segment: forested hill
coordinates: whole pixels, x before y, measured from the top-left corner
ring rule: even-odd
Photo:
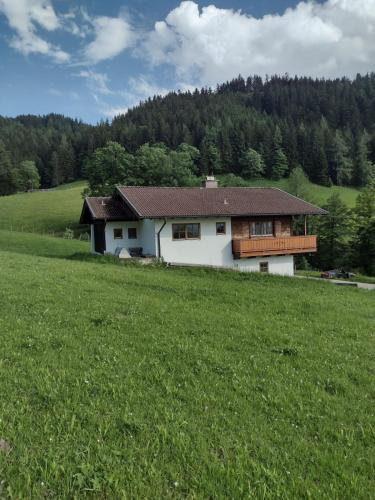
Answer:
[[[39,173],[42,188],[53,186],[82,177],[84,160],[96,149],[110,140],[119,142],[132,154],[144,143],[164,143],[168,148],[175,149],[183,142],[200,149],[199,172],[232,173],[245,178],[263,177],[278,179],[288,175],[295,166],[300,165],[312,181],[325,185],[334,184],[360,186],[366,185],[373,174],[375,161],[375,74],[359,76],[355,79],[317,80],[306,78],[275,77],[263,80],[259,77],[250,77],[246,80],[240,77],[219,86],[215,90],[204,89],[193,92],[173,92],[164,97],[155,97],[130,110],[126,115],[115,118],[112,124],[105,122],[93,126],[59,115],[37,116],[20,116],[13,119],[0,117],[0,194],[6,194],[17,189],[17,178],[28,173],[15,173],[24,159],[34,161]]]
[[[375,73],[363,77],[359,76],[353,81],[348,79],[326,80],[315,80],[307,78],[274,77],[264,82],[260,77],[239,78],[217,87],[216,91],[205,89],[191,93],[172,93],[163,98],[158,97],[141,104],[113,121],[113,132],[117,140],[134,148],[142,142],[165,142],[171,149],[184,141],[199,148],[202,156],[201,163],[203,168],[233,172],[240,175],[247,174],[249,162],[246,153],[251,148],[261,154],[265,163],[264,176],[278,178],[285,175],[298,164],[302,166],[312,181],[324,184],[331,182],[336,184],[363,185],[367,183],[375,162]]]

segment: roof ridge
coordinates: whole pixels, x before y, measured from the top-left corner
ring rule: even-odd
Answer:
[[[284,192],[286,192],[276,187],[266,186],[219,186],[216,188],[206,188],[202,186],[146,186],[124,185],[117,185],[116,188],[119,189],[129,188],[150,189],[195,189],[211,191],[223,189],[277,189]]]
[[[294,198],[298,200],[315,208],[325,212],[325,213],[329,213],[326,210],[321,208],[314,204],[299,197],[281,189],[276,187],[275,187],[272,189],[278,190],[285,193]]]

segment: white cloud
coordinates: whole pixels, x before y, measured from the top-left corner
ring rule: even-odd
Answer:
[[[221,9],[211,5],[200,10],[194,1],[185,1],[169,13],[165,20],[156,23],[154,28],[137,49],[137,55],[150,61],[152,65],[169,64],[175,69],[176,77],[186,84],[213,85],[240,74],[292,74],[333,77],[342,75],[353,76],[358,72],[367,72],[374,69],[375,51],[375,0],[328,0],[324,3],[301,2],[294,8],[290,8],[280,15],[267,15],[259,19],[231,9]]]
[[[108,85],[109,81],[108,74],[95,72],[91,70],[83,70],[75,75],[86,79],[88,86],[90,90],[96,93],[105,94],[111,94],[113,93],[110,89]]]
[[[101,16],[93,19],[92,22],[95,33],[95,39],[84,48],[84,56],[87,62],[95,64],[101,61],[115,57],[125,49],[131,47],[135,42],[136,36],[129,22],[124,17],[111,17]]]
[[[0,0],[0,13],[5,15],[11,28],[15,30],[16,34],[9,42],[9,45],[18,51],[26,55],[33,53],[37,53],[49,56],[57,62],[61,63],[69,61],[69,54],[58,47],[46,41],[37,34],[37,26],[49,31],[53,31],[61,27],[60,21],[54,10],[50,0]]]
[[[116,116],[126,114],[129,108],[127,107],[116,106],[112,107],[110,106],[106,106],[103,102],[101,112],[104,117],[112,119]]]
[[[119,104],[109,105],[103,102],[95,96],[97,104],[99,104],[101,113],[106,117],[111,118],[120,114],[125,114],[128,110],[130,108],[136,105],[141,101],[153,96],[158,95],[162,96],[168,93],[169,89],[164,88],[154,83],[151,79],[144,75],[141,75],[136,78],[130,78],[128,82],[128,86],[126,90],[112,91],[112,94],[121,98],[121,102]]]

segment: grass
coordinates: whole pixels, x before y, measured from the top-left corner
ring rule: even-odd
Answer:
[[[53,190],[32,192],[0,197],[0,229],[61,235],[67,227],[77,230],[83,201],[81,195],[82,190],[86,186],[85,182],[76,182],[71,184],[65,185]]]
[[[357,197],[359,193],[359,191],[353,188],[337,186],[327,187],[311,183],[309,183],[309,188],[311,196],[315,203],[322,205],[326,203],[328,199],[333,193],[337,192],[345,203],[351,208],[355,206]],[[265,179],[248,181],[248,186],[269,187],[276,187],[288,191],[288,180],[284,179],[276,181]]]
[[[350,279],[342,279],[342,281],[352,281],[366,283],[375,284],[375,277],[367,276],[357,273],[356,272],[354,277]],[[297,274],[301,276],[320,278],[321,276],[321,271],[315,271],[311,270],[307,271],[299,270],[301,271],[297,271]]]
[[[0,451],[0,498],[248,498],[367,498],[375,488],[374,371],[374,292],[328,286],[314,281],[198,269],[169,269],[114,265],[84,258],[84,243],[2,231],[0,253],[0,436],[12,449]]]

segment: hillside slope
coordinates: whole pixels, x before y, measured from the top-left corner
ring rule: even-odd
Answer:
[[[60,235],[68,228],[76,229],[78,224],[83,202],[81,194],[85,186],[85,182],[77,182],[61,186],[57,189],[53,189],[45,191],[38,191],[30,193],[22,193],[14,195],[0,197],[0,229],[8,230],[43,233]]]
[[[226,497],[365,498],[374,490],[373,374],[375,368],[373,355],[374,294],[302,280],[191,269],[187,270],[110,265],[102,258],[91,262],[77,261],[77,242],[37,236],[7,233],[7,249],[0,249],[0,381],[0,436],[11,450],[0,454],[1,494],[14,498],[66,498],[91,496],[97,498],[214,498],[219,494]],[[48,241],[59,259],[39,256]],[[63,243],[63,251],[53,247]]]

